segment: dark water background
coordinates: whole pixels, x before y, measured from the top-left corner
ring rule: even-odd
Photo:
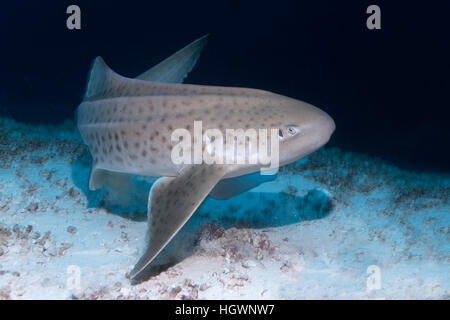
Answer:
[[[337,129],[329,145],[381,157],[405,169],[450,172],[450,131],[449,127],[450,85],[450,48],[449,5],[442,1],[223,1],[202,0],[192,1],[27,1],[2,3],[0,15],[0,112],[23,122],[36,123],[59,123],[72,116],[83,94],[88,71],[93,58],[100,55],[118,73],[132,78],[198,37],[210,32],[212,37],[186,82],[200,84],[253,87],[268,90],[312,103],[328,112],[336,121]],[[73,31],[66,29],[66,7],[74,3],[81,7],[82,30]],[[366,27],[366,9],[371,3],[381,6],[382,30],[369,31]]]

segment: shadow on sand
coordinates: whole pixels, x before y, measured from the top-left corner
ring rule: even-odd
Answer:
[[[293,187],[286,186],[285,190],[273,192],[256,192],[251,190],[226,200],[218,200],[208,196],[191,218],[153,262],[145,276],[136,282],[142,281],[156,275],[193,254],[195,250],[194,242],[197,233],[202,226],[213,221],[218,225],[224,228],[236,227],[241,228],[266,228],[277,227],[325,217],[332,211],[332,202],[329,195],[318,189],[309,190],[306,195],[299,195]],[[74,161],[72,168],[72,178],[76,186],[82,190],[88,200],[88,207],[93,208],[103,207],[113,214],[117,214],[128,219],[145,222],[147,218],[147,199],[150,188],[155,178],[121,175],[120,184],[113,181],[104,185],[101,189],[94,191],[89,191],[88,184],[90,169],[90,158],[89,154],[84,154]]]

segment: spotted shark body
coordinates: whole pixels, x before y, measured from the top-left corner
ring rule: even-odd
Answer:
[[[90,190],[99,189],[108,176],[121,173],[159,177],[150,190],[148,208],[149,243],[146,251],[130,274],[132,279],[138,278],[196,210],[208,194],[218,198],[227,198],[256,186],[261,180],[255,182],[248,179],[246,175],[261,170],[260,164],[177,164],[172,161],[172,153],[175,143],[172,139],[173,130],[181,128],[194,135],[194,121],[201,121],[204,129],[217,129],[225,134],[226,129],[277,128],[280,142],[279,154],[280,166],[292,162],[314,151],[327,142],[334,130],[334,122],[326,113],[309,104],[263,90],[181,84],[189,71],[193,68],[206,41],[207,35],[195,41],[159,64],[134,79],[123,77],[111,70],[100,57],[96,58],[91,69],[85,97],[77,110],[77,125],[84,142],[88,145],[93,161],[89,185]]]

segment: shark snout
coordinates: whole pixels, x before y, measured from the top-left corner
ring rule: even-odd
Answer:
[[[317,149],[318,148],[324,145],[328,142],[336,127],[334,120],[325,112],[317,108],[317,113],[315,119],[313,127],[315,132]]]
[[[322,113],[324,113],[322,121],[322,127],[326,135],[328,135],[328,139],[330,138],[336,127],[334,120],[325,112]]]
[[[334,120],[324,111],[314,106],[304,102],[299,101],[295,104],[292,104],[289,109],[286,109],[285,123],[289,123],[296,128],[298,133],[293,135],[291,139],[284,139],[280,151],[280,163],[286,164],[301,158],[311,153],[320,148],[328,142],[336,127]],[[290,124],[285,126],[289,128]]]

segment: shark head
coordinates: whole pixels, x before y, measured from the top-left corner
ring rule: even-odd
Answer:
[[[333,120],[327,113],[312,105],[304,102],[292,99],[288,99],[287,103],[277,107],[282,115],[282,123],[278,131],[280,156],[279,157],[280,165],[288,164],[301,158],[315,151],[327,143],[335,129],[335,124]]]

